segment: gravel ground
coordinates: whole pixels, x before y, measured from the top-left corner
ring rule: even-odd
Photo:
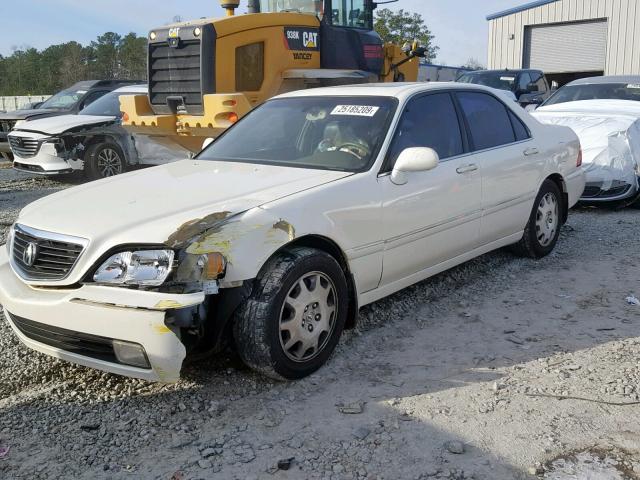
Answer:
[[[551,480],[640,478],[640,404],[639,326],[640,308],[625,301],[630,294],[640,297],[638,236],[640,211],[581,210],[573,212],[555,253],[541,261],[517,259],[505,252],[491,253],[363,309],[359,330],[346,334],[331,362],[317,374],[296,383],[276,384],[245,369],[232,353],[185,366],[183,380],[174,385],[155,385],[77,367],[27,350],[16,341],[5,321],[0,316],[0,478],[168,479],[421,479],[438,478],[502,480],[544,478]],[[53,180],[33,178],[0,167],[0,242],[21,207],[37,198],[70,185]]]

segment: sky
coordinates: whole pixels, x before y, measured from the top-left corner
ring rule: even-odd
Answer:
[[[185,19],[223,15],[218,0],[21,0],[6,2],[2,14],[3,35],[0,41],[0,54],[8,55],[16,48],[33,47],[41,49],[53,44],[74,40],[86,44],[108,30],[123,34],[133,32],[145,36],[150,29],[168,23],[177,15]],[[527,0],[401,0],[397,3],[385,6],[394,10],[403,9],[421,14],[436,37],[436,43],[440,48],[436,64],[461,65],[473,57],[485,65],[487,61],[488,24],[485,17],[490,14],[523,4]],[[246,5],[246,0],[241,0],[241,5]]]

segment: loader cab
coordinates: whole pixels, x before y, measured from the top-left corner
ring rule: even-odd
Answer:
[[[331,69],[344,69],[363,70],[378,76],[383,69],[384,64],[383,41],[373,28],[373,11],[375,7],[373,0],[325,0],[325,13],[321,25],[321,58],[322,68]]]
[[[321,52],[321,68],[326,69],[356,70],[369,72],[374,75],[379,75],[384,66],[383,43],[380,37],[373,29],[373,12],[376,4],[372,0],[260,0],[260,12],[265,13],[288,12],[315,15],[321,20],[320,38]]]

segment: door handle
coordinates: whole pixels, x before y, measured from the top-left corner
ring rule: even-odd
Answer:
[[[533,147],[525,150],[523,153],[526,156],[531,156],[536,155],[540,152],[539,151],[537,148]]]
[[[471,164],[457,168],[456,172],[459,174],[463,174],[473,172],[478,170],[478,166],[474,164]]]

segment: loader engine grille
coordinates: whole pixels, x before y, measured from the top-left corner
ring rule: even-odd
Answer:
[[[38,140],[31,138],[27,137],[9,136],[8,138],[11,149],[14,154],[15,155],[22,158],[30,158],[35,156],[39,152],[41,144]]]
[[[209,24],[196,28],[201,32],[199,36],[194,35],[194,27],[173,28],[157,32],[158,40],[149,42],[149,99],[155,114],[166,114],[185,113],[196,115],[204,114],[203,95],[215,93],[215,50],[216,36],[214,26]]]
[[[40,232],[17,224],[14,228],[11,253],[12,261],[15,268],[22,277],[28,280],[61,280],[67,277],[76,263],[85,246],[81,244],[82,240],[46,232]]]
[[[171,48],[168,44],[150,45],[150,80],[149,84],[150,98],[152,105],[167,106],[167,97],[178,96],[183,97],[185,106],[188,112],[196,107],[202,108],[202,92],[200,74],[200,40],[186,42],[179,48]]]

